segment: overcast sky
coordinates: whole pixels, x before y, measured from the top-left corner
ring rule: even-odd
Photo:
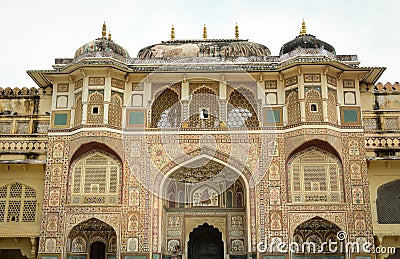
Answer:
[[[383,66],[387,68],[380,80],[382,83],[400,81],[400,0],[348,0],[324,1],[276,0],[272,1],[232,0],[227,1],[151,0],[109,1],[75,0],[62,1],[50,0],[16,0],[2,2],[0,6],[0,47],[2,55],[0,61],[0,87],[36,86],[26,73],[26,70],[35,70],[50,69],[56,58],[72,58],[79,47],[88,42],[101,36],[101,27],[104,20],[111,31],[114,41],[126,48],[133,58],[141,48],[170,38],[171,24],[175,25],[176,39],[196,39],[202,37],[203,24],[207,24],[208,38],[234,38],[234,25],[238,22],[241,38],[266,45],[274,55],[278,55],[281,46],[298,35],[303,17],[307,24],[307,32],[334,46],[338,54],[357,54],[362,66]]]

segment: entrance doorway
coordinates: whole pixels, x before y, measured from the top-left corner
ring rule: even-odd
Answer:
[[[75,258],[75,254],[79,253],[90,255],[86,258],[91,259],[103,259],[107,258],[106,253],[110,256],[116,256],[117,250],[117,239],[115,230],[111,226],[104,222],[95,218],[91,218],[76,225],[71,231],[68,236],[69,241],[71,245],[67,247],[67,257],[71,256]]]
[[[207,223],[203,223],[205,224],[199,226],[192,231],[189,236],[188,249],[188,259],[224,259],[224,244],[222,240],[222,234],[217,227],[215,228]]]
[[[90,259],[105,259],[105,255],[106,245],[102,242],[95,242],[91,244],[90,251]]]

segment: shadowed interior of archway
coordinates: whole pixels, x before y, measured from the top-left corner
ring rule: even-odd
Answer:
[[[188,249],[188,259],[220,259],[224,258],[224,251],[223,247],[222,234],[218,228],[214,228],[214,226],[207,223],[202,224],[204,225],[200,225],[191,232],[189,236]]]
[[[325,258],[325,255],[334,254],[340,256],[335,259],[340,258],[344,258],[344,253],[340,252],[339,245],[340,241],[337,237],[339,232],[341,229],[335,224],[331,222],[320,217],[315,217],[308,220],[296,227],[293,234],[293,242],[299,245],[299,251],[297,251],[295,258],[314,258],[316,259],[321,258]],[[323,244],[324,241],[328,245],[331,242],[338,242],[337,251],[332,253],[333,252],[329,250],[329,246]],[[309,245],[310,249],[308,252],[308,246],[304,246],[308,242],[316,245]]]
[[[111,226],[104,222],[95,218],[92,218],[80,223],[73,228],[69,234],[68,239],[67,252],[70,254],[84,253],[89,255],[88,259],[89,258],[100,258],[98,259],[106,258],[106,253],[109,255],[115,255],[117,250],[117,238],[115,230]]]
[[[183,208],[206,207],[235,208],[245,208],[245,186],[242,180],[237,173],[216,161],[210,160],[204,158],[191,163],[190,166],[180,168],[171,174],[168,180],[165,184],[165,188],[167,200],[167,208]]]

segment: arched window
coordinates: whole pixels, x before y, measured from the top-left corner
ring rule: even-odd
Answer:
[[[300,105],[298,93],[298,89],[297,88],[286,91],[286,101],[288,117],[288,124],[292,124],[300,122],[301,116]]]
[[[72,203],[99,204],[114,204],[118,203],[118,196],[121,177],[121,166],[118,160],[102,152],[92,152],[76,161],[72,167],[72,184],[71,188],[72,198]]]
[[[219,105],[217,92],[207,86],[202,86],[194,91],[192,95],[189,108],[190,112],[189,125],[192,128],[212,128],[219,127]]]
[[[322,104],[321,91],[320,93],[321,89],[320,87],[305,87],[305,93],[306,117],[307,121],[323,121]]]
[[[79,253],[86,252],[86,242],[84,238],[80,237],[76,237],[72,242],[71,251],[74,252]]]
[[[251,91],[247,89],[241,88],[238,90],[234,90],[230,93],[229,98],[227,123],[229,127],[245,127],[250,128],[259,127],[259,123],[257,115],[254,109],[257,107],[255,99]]]
[[[334,90],[328,89],[328,109],[328,121],[332,123],[336,123],[338,122],[337,115],[337,99],[336,101],[337,92]]]
[[[224,167],[220,164],[215,162],[211,162],[201,167],[182,167],[169,176],[171,180],[165,185],[167,186],[165,194],[167,198],[166,205],[169,208],[190,208],[209,207],[232,208],[245,208],[245,191],[243,183],[241,179],[237,179],[234,181],[226,182],[225,185],[221,184],[219,185],[207,184],[207,181],[214,178],[214,174],[218,174]],[[231,173],[236,175],[236,173],[232,172]]]
[[[168,88],[158,95],[158,96],[153,103],[151,109],[151,128],[174,128],[180,126],[181,118],[180,119],[181,112],[181,108],[179,95],[173,90]]]
[[[87,117],[87,123],[90,124],[103,124],[104,104],[103,92],[101,91],[90,91],[89,98],[88,96]]]
[[[13,183],[0,187],[0,222],[35,222],[36,212],[37,208],[37,203],[36,190],[26,185],[19,183]]]
[[[341,229],[335,224],[329,221],[319,217],[315,217],[308,220],[297,226],[293,234],[293,240],[297,246],[293,246],[294,251],[292,252],[299,258],[306,258],[311,253],[316,253],[320,251],[324,253],[331,252],[329,253],[340,254],[344,252],[339,249],[335,252],[329,249],[328,244],[332,242],[338,242],[337,235]],[[306,244],[302,242],[308,242],[309,245],[304,245]],[[337,257],[340,258],[345,258],[343,257]]]
[[[80,125],[81,125],[82,121],[82,112],[83,108],[82,101],[82,95],[78,95],[75,100],[75,109],[74,122],[74,126],[76,127]]]
[[[122,98],[122,94],[121,94],[114,92],[113,91],[111,98],[111,102],[109,106],[108,119],[108,123],[113,126],[117,127],[121,127],[122,119],[122,102],[123,104]]]
[[[341,163],[337,157],[325,151],[315,147],[311,147],[296,154],[288,161],[288,177],[290,197],[291,202],[299,202],[314,203],[339,202],[343,201],[342,186],[342,168]]]
[[[115,259],[115,255],[117,246],[117,236],[114,228],[106,223],[95,218],[91,218],[76,225],[71,231],[68,236],[68,240],[72,240],[70,247],[67,247],[67,259],[71,256],[75,258],[75,253],[86,253],[88,258],[106,258],[106,252],[109,254],[107,258],[114,257]],[[99,250],[99,246],[103,248]]]
[[[377,193],[377,199],[376,203],[377,205],[378,223],[383,224],[400,224],[400,215],[399,211],[400,203],[400,179],[392,182],[385,184],[379,187]]]

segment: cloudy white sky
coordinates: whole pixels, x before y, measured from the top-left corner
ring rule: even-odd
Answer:
[[[128,1],[118,0],[70,0],[66,1],[48,0],[14,0],[0,3],[0,47],[2,55],[0,61],[0,87],[36,86],[26,73],[26,70],[50,69],[56,58],[72,58],[76,50],[82,45],[100,36],[102,24],[105,20],[113,36],[114,41],[126,48],[132,56],[136,56],[138,51],[143,47],[169,39],[171,25],[175,24],[176,39],[201,38],[203,24],[207,24],[208,38],[233,38],[235,22],[239,25],[241,38],[266,45],[274,55],[278,55],[281,46],[298,34],[303,17],[307,24],[307,32],[335,46],[337,54],[357,54],[362,66],[383,66],[388,68],[379,81],[386,83],[400,81],[400,0],[337,0],[333,1],[311,0],[306,1],[292,0],[269,1],[265,0],[210,0],[195,1],[183,0],[132,0]]]

